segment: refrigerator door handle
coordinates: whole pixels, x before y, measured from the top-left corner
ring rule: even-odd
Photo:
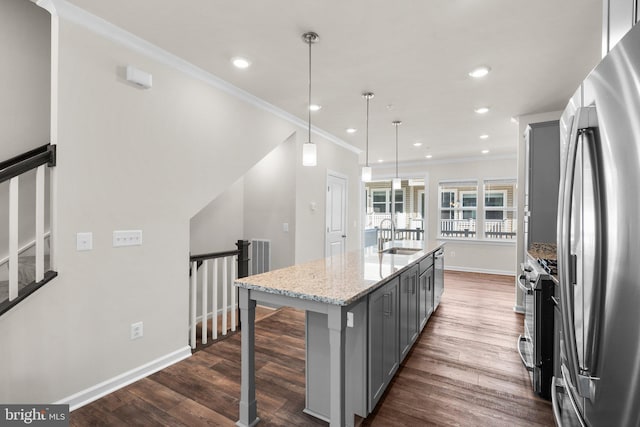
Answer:
[[[574,310],[575,304],[573,292],[573,286],[576,271],[572,272],[575,256],[571,253],[570,240],[571,220],[576,160],[578,155],[578,139],[588,130],[592,130],[598,126],[595,107],[582,107],[577,110],[573,119],[567,152],[565,173],[560,186],[559,199],[558,233],[559,237],[558,262],[560,280],[562,323],[566,338],[564,344],[568,367],[568,373],[565,383],[570,386],[575,386],[579,395],[590,399],[594,396],[595,378],[591,376],[588,370],[582,369],[579,365],[574,319]]]
[[[603,278],[604,268],[603,255],[605,251],[603,238],[606,234],[604,216],[606,212],[604,205],[603,195],[602,168],[598,151],[597,130],[597,116],[595,107],[590,107],[592,119],[589,128],[583,130],[583,135],[592,164],[591,170],[593,171],[591,177],[593,185],[595,234],[594,239],[594,252],[592,262],[593,269],[592,282],[592,295],[590,303],[589,327],[587,331],[585,359],[583,370],[583,375],[591,380],[590,392],[593,393],[594,381],[598,381],[596,369],[598,353],[603,296]]]

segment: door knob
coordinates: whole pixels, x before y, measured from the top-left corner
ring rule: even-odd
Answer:
[[[343,238],[344,238],[348,237],[345,235],[340,236]]]

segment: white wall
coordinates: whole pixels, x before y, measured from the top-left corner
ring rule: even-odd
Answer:
[[[301,162],[302,156],[302,146],[306,137],[304,133],[299,132],[298,137],[296,155],[296,208],[295,264],[325,257],[327,171],[329,170],[347,176],[348,180],[347,197],[347,236],[346,251],[355,250],[361,248],[361,220],[360,203],[361,185],[357,154],[344,149],[319,137],[312,139],[317,144],[318,158],[318,163],[316,167],[304,167]],[[313,202],[315,210],[311,207]]]
[[[31,2],[23,0],[1,0],[0,5],[0,57],[2,61],[0,68],[0,80],[3,84],[0,99],[0,161],[3,161],[29,150],[50,142],[50,15],[45,11]],[[33,240],[35,233],[35,173],[29,173],[20,177],[20,205],[19,240],[21,246]],[[8,255],[8,219],[9,181],[0,185],[0,260]],[[6,267],[0,269],[0,281],[6,274]]]
[[[453,161],[432,161],[400,165],[400,177],[404,179],[428,177],[425,183],[425,195],[428,201],[426,230],[429,240],[437,240],[446,242],[445,251],[445,268],[455,270],[502,274],[515,274],[516,242],[500,242],[479,240],[465,241],[450,239],[438,239],[438,186],[440,181],[447,180],[463,180],[470,179],[477,180],[480,186],[484,179],[509,178],[517,178],[517,162],[515,157],[500,158],[486,157],[479,157],[471,159],[460,159]],[[395,165],[391,165],[374,167],[373,179],[389,179],[393,177],[395,172]]]
[[[304,256],[291,255],[291,230],[281,264],[298,258],[324,256],[324,192],[327,167],[349,175],[351,186],[358,182],[357,154],[318,137],[319,167],[302,168],[300,140],[283,143],[301,130],[295,123],[244,101],[202,79],[180,71],[163,59],[154,59],[139,49],[111,40],[111,28],[101,36],[91,30],[73,13],[53,25],[53,54],[57,64],[52,113],[54,120],[52,139],[58,141],[58,166],[53,172],[57,239],[55,245],[58,277],[0,318],[0,367],[0,401],[7,403],[68,401],[71,395],[77,401],[94,393],[90,388],[173,354],[188,354],[188,258],[190,250],[207,248],[206,231],[190,230],[193,216],[214,214],[200,223],[202,230],[212,229],[215,216],[226,217],[245,208],[246,192],[259,170],[278,169],[281,175],[270,177],[274,185],[291,179],[308,181],[277,193],[287,207],[271,219],[278,225],[294,214],[289,226],[296,230],[301,223],[304,230],[293,238]],[[143,246],[112,248],[112,231],[122,229],[143,229]],[[124,67],[130,64],[153,74],[153,89],[142,90],[124,81]],[[75,234],[80,232],[93,231],[94,250],[82,252],[75,251]],[[261,165],[244,180],[240,178],[278,146],[287,154],[269,166]],[[298,200],[317,199],[320,217],[299,214]],[[129,339],[130,324],[144,321],[144,338],[133,341]],[[255,225],[248,215],[237,215],[230,236],[245,227],[243,216],[247,216],[247,229]],[[359,246],[356,232],[347,241],[351,249]],[[224,192],[243,185],[241,204],[239,192]],[[349,203],[352,214],[357,212],[357,203]],[[223,211],[216,211],[215,203],[225,204]],[[294,166],[289,160],[295,152]]]
[[[297,129],[294,125],[210,86],[66,20],[61,20],[59,39],[59,103],[55,106],[58,116],[58,166],[54,172],[57,184],[53,194],[57,201],[57,264],[59,277],[7,313],[0,319],[0,335],[3,341],[0,352],[0,400],[4,402],[49,402],[62,399],[187,346],[189,225],[191,217],[243,175],[252,166]],[[130,63],[153,74],[154,88],[143,91],[130,85],[123,79],[123,67]],[[144,246],[114,249],[110,244],[113,229],[142,229]],[[94,250],[86,252],[75,251],[75,233],[82,231],[94,232]],[[133,341],[129,339],[130,323],[144,321],[144,339]]]
[[[249,171],[244,178],[244,238],[250,240],[255,238],[271,240],[271,269],[275,269],[293,265],[295,260],[295,236],[297,232],[295,210],[296,189],[295,164],[297,159],[296,154],[296,135],[294,134],[270,153]],[[288,224],[288,231],[284,231],[283,224]]]
[[[198,254],[231,250],[236,249],[236,241],[244,237],[243,219],[244,209],[244,178],[240,178],[194,216],[190,221],[190,254]]]

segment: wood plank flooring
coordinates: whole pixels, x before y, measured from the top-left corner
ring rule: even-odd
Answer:
[[[528,375],[521,363],[515,347],[516,339],[522,328],[522,316],[512,311],[514,300],[514,278],[510,277],[467,273],[445,272],[445,292],[441,303],[374,412],[361,423],[367,426],[554,426],[550,403],[535,396],[531,390]],[[153,426],[233,426],[237,420],[240,376],[240,335],[236,334],[202,350],[185,360],[72,412],[70,426]],[[258,408],[262,426],[324,426],[328,424],[303,413],[305,390],[304,312],[288,309],[281,309],[261,320],[256,326],[256,373]]]

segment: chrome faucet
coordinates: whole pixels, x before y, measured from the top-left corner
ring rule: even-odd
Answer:
[[[380,230],[382,230],[382,226],[385,221],[389,221],[391,225],[391,235],[392,247],[395,246],[395,242],[396,226],[393,220],[389,218],[385,218],[380,222],[379,226]],[[378,251],[381,252],[384,248],[384,243],[386,240],[382,238],[382,237],[381,233],[378,237]]]

